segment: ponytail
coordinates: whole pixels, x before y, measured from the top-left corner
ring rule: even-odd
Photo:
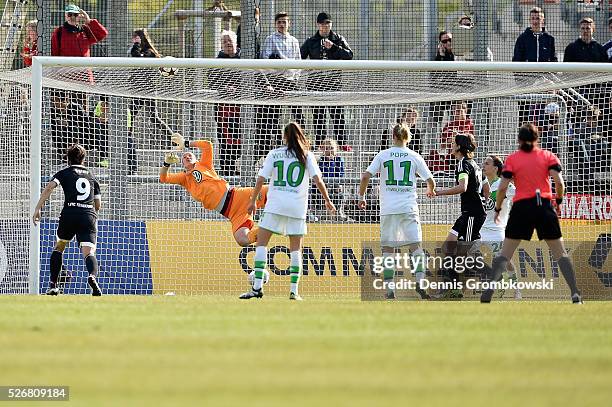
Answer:
[[[291,122],[285,126],[284,131],[284,137],[286,141],[287,145],[287,149],[295,156],[302,165],[306,166],[306,158],[308,151],[310,147],[308,140],[307,140],[301,127],[297,122]]]

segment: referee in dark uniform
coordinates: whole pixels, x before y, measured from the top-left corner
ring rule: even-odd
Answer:
[[[55,188],[61,184],[65,197],[64,206],[60,215],[57,231],[57,241],[50,259],[50,283],[46,295],[59,295],[58,280],[62,266],[62,257],[66,246],[75,236],[83,254],[88,272],[88,284],[92,291],[92,296],[100,296],[102,293],[96,279],[98,264],[95,256],[97,228],[97,214],[101,207],[100,187],[98,182],[83,164],[87,153],[81,145],[75,144],[68,148],[67,157],[69,166],[55,174],[43,191],[35,209],[33,216],[34,226],[41,220],[41,210]]]
[[[474,246],[473,242],[480,240],[480,230],[486,219],[486,213],[482,203],[480,192],[482,188],[482,171],[473,158],[476,147],[476,143],[473,135],[467,133],[455,135],[454,152],[455,157],[458,161],[455,173],[457,185],[444,190],[436,191],[436,196],[453,195],[460,194],[461,206],[461,214],[449,232],[444,245],[443,250],[445,256],[455,256],[457,252],[457,243],[463,243],[465,251],[470,252]],[[444,270],[445,278],[450,281],[458,281],[459,277],[453,266]],[[462,297],[462,293],[458,290],[446,291],[452,297]]]
[[[557,205],[561,204],[565,188],[560,161],[554,153],[538,148],[539,131],[532,123],[521,126],[518,134],[519,150],[512,154],[506,159],[497,193],[495,210],[497,213],[495,221],[499,222],[499,216],[509,183],[514,180],[516,191],[506,230],[501,254],[493,260],[491,280],[495,282],[499,281],[509,261],[522,240],[530,241],[535,228],[540,240],[545,240],[570,289],[572,302],[582,304],[581,295],[577,287],[574,269],[570,259],[564,247],[558,216],[552,204],[553,196],[550,176],[554,179]],[[494,289],[487,289],[481,296],[481,302],[487,303],[491,301]]]

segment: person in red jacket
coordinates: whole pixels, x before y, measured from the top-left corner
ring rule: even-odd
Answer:
[[[108,31],[99,21],[90,18],[86,11],[73,4],[70,4],[65,7],[65,22],[54,30],[51,37],[51,56],[58,56],[83,57],[90,57],[90,47],[95,44],[103,40],[108,35]],[[89,69],[86,78],[84,78],[93,84],[93,73]]]
[[[108,31],[99,21],[90,18],[86,11],[73,4],[70,4],[65,7],[65,21],[62,26],[56,28],[53,33],[51,39],[51,56],[73,56],[90,57],[90,46],[101,41],[108,35]]]
[[[37,49],[37,45],[38,37],[37,30],[38,20],[32,20],[27,22],[25,27],[26,29],[26,38],[24,39],[23,48],[21,55],[23,59],[24,65],[26,67],[32,66],[32,57],[38,55]]]

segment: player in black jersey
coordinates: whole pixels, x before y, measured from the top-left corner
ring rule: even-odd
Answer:
[[[51,255],[50,262],[50,270],[51,276],[47,295],[59,295],[58,280],[62,266],[62,259],[64,250],[68,243],[76,236],[82,252],[89,275],[87,284],[91,287],[93,296],[101,296],[102,292],[96,280],[98,265],[95,255],[97,228],[97,213],[101,207],[100,187],[97,181],[83,164],[87,153],[81,145],[75,144],[68,148],[67,157],[69,166],[55,174],[43,191],[35,209],[33,216],[34,226],[41,220],[41,210],[55,188],[61,184],[65,197],[64,206],[60,215],[57,231],[57,242]]]
[[[474,251],[479,247],[471,243],[480,239],[480,230],[486,219],[486,213],[483,206],[480,193],[482,186],[482,171],[473,158],[476,147],[474,136],[470,134],[459,134],[455,136],[454,153],[455,157],[458,161],[455,173],[457,185],[444,190],[436,191],[436,196],[460,194],[461,204],[461,214],[449,232],[443,247],[443,256],[454,256],[458,254],[458,241],[460,244],[461,254],[466,255]],[[444,270],[446,281],[458,281],[459,276],[453,267]],[[461,297],[460,291],[448,291],[450,296]]]

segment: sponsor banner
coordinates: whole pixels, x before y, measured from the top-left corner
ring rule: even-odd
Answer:
[[[153,294],[153,283],[150,266],[148,243],[146,233],[146,226],[144,222],[130,221],[98,220],[98,238],[96,254],[99,266],[99,276],[98,281],[105,294]],[[63,263],[72,276],[71,280],[64,289],[65,294],[89,294],[90,290],[87,284],[87,271],[82,254],[75,238],[64,251]],[[49,259],[56,241],[56,233],[58,221],[45,219],[41,223],[41,284],[40,289],[43,293],[48,287],[49,275]]]
[[[249,288],[247,278],[253,264],[254,246],[242,248],[233,240],[230,222],[214,221],[147,221],[147,232],[155,293],[238,295]],[[313,223],[308,225],[308,233],[304,239],[303,256],[303,275],[300,281],[300,291],[305,295],[337,297],[347,296],[359,298],[361,290],[361,275],[373,275],[374,257],[380,254],[380,248],[372,241],[379,236],[379,224],[325,224]],[[612,279],[607,276],[612,269],[612,261],[604,255],[606,245],[605,236],[610,233],[610,223],[601,223],[569,221],[562,223],[564,238],[571,250],[590,254],[574,261],[580,266],[578,280],[585,286],[588,297],[612,298]],[[524,243],[514,260],[519,272],[519,277],[527,281],[554,280],[554,289],[548,295],[538,292],[532,298],[565,298],[566,287],[544,244],[534,242],[530,244]],[[289,295],[289,257],[288,238],[274,235],[268,247],[268,268],[271,273],[270,281],[265,287],[266,294],[277,295]],[[423,235],[443,239],[448,233],[449,225],[427,225],[423,226]],[[591,255],[597,243],[601,247],[600,254]],[[433,252],[440,249],[434,243],[427,250]]]
[[[0,294],[27,294],[29,291],[29,278],[28,274],[29,266],[29,245],[30,221],[26,219],[2,219],[0,222]]]
[[[563,219],[601,220],[606,220],[608,221],[612,219],[612,195],[599,195],[577,194],[567,194],[562,203],[560,209],[560,217]]]

